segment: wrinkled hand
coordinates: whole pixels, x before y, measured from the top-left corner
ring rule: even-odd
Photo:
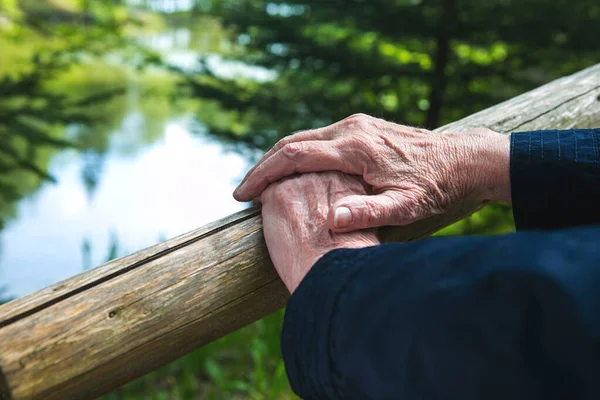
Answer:
[[[466,200],[477,200],[510,201],[509,166],[509,137],[486,129],[475,129],[469,133],[455,134],[449,133],[441,134],[397,124],[359,114],[324,128],[296,133],[279,141],[246,176],[234,193],[234,197],[241,201],[248,201],[256,197],[271,183],[291,174],[332,170],[360,176],[372,187],[374,195],[351,194],[337,198],[334,205],[337,217],[330,220],[330,228],[339,232],[389,225],[406,225],[420,219],[445,212],[451,206]]]
[[[294,291],[304,277],[319,258],[329,251],[338,248],[361,248],[379,244],[375,231],[370,230],[348,233],[332,233],[328,227],[328,219],[333,219],[332,204],[339,199],[351,195],[367,195],[366,187],[360,178],[348,176],[337,172],[325,172],[299,175],[272,184],[262,193],[261,200],[263,204],[262,212],[265,240],[274,265],[290,292]]]

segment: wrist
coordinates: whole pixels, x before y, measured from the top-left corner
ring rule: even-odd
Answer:
[[[381,244],[381,242],[378,237],[375,231],[371,229],[371,230],[360,231],[356,232],[335,234],[335,235],[342,240],[336,240],[332,246],[325,252],[323,254],[332,250],[344,248],[349,249],[356,249],[375,246]]]
[[[290,293],[294,292],[309,271],[323,256],[331,251],[338,249],[356,249],[374,246],[381,244],[375,232],[371,231],[361,231],[349,233],[334,234],[334,240],[326,246],[316,248],[301,255],[301,258],[296,260],[296,264],[293,268],[287,269],[288,273],[286,276],[280,275]]]
[[[501,134],[485,128],[480,128],[468,133],[470,145],[469,167],[466,169],[469,175],[466,179],[472,183],[472,190],[474,198],[481,201],[499,201],[509,203],[511,202],[510,182],[510,135]]]

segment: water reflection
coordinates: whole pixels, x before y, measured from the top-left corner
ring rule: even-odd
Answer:
[[[190,72],[202,69],[201,58],[217,76],[224,78],[240,77],[254,79],[261,82],[271,81],[277,78],[276,72],[263,67],[247,65],[241,62],[224,59],[219,52],[223,43],[222,27],[216,20],[208,18],[199,18],[190,26],[185,26],[141,36],[137,39],[144,46],[159,53],[164,61],[185,71]]]
[[[117,237],[119,253],[130,252],[156,243],[162,238],[175,236],[241,209],[246,205],[235,202],[231,196],[234,186],[248,167],[248,162],[241,155],[226,152],[222,146],[205,135],[190,132],[187,119],[169,121],[162,138],[132,155],[109,151],[106,155],[104,171],[92,197],[88,196],[81,178],[81,158],[72,151],[64,151],[53,160],[50,168],[59,183],[55,185],[45,185],[33,198],[22,201],[18,206],[19,219],[9,224],[0,236],[4,247],[0,257],[0,282],[8,284],[8,295],[21,296],[81,272],[83,268],[104,262]],[[122,137],[118,131],[113,137],[117,140]]]
[[[164,13],[168,13],[183,12],[192,10],[197,3],[202,3],[195,0],[127,0],[126,4],[133,7],[143,7],[152,11],[157,12]]]
[[[192,31],[188,28],[179,28],[170,31],[151,35],[142,39],[142,43],[151,48],[160,51],[167,51],[171,52],[175,50],[184,50],[188,51],[194,47],[192,40]]]
[[[22,200],[11,201],[6,225],[0,233],[0,288],[7,288],[0,298],[22,296],[93,267],[113,256],[128,253],[190,230],[245,207],[231,199],[231,192],[257,153],[235,143],[223,144],[205,130],[202,122],[190,116],[201,114],[206,122],[212,113],[198,113],[198,109],[211,110],[203,104],[191,106],[173,100],[177,78],[158,67],[137,71],[122,65],[123,59],[114,53],[104,59],[72,66],[63,74],[58,73],[49,86],[59,93],[67,93],[77,100],[107,89],[118,88],[119,94],[93,106],[82,107],[86,118],[76,122],[67,118],[54,134],[78,144],[79,150],[57,148],[36,161],[57,180],[57,184],[34,182],[22,191]],[[277,77],[273,71],[226,60],[219,55],[223,41],[222,27],[215,20],[199,17],[187,19],[179,15],[157,28],[137,30],[133,35],[142,47],[155,51],[168,63],[186,71],[201,69],[200,57],[219,76],[230,77],[240,76],[266,82]],[[128,0],[127,4],[165,13],[186,11],[203,3],[198,1]],[[236,147],[236,153],[226,151],[225,146]],[[20,44],[12,43],[11,51],[18,49]]]

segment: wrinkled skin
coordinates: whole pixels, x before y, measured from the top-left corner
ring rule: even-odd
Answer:
[[[233,194],[239,201],[248,201],[258,196],[272,183],[292,174],[333,170],[359,176],[372,188],[373,193],[369,195],[353,193],[337,197],[333,208],[338,211],[338,218],[329,219],[329,227],[338,232],[344,232],[387,225],[406,225],[423,218],[442,213],[455,204],[468,200],[510,201],[509,166],[509,137],[483,128],[460,134],[447,133],[443,134],[397,124],[359,114],[324,128],[296,133],[279,141],[247,175]],[[316,205],[321,199],[310,200]]]
[[[333,233],[328,227],[328,222],[333,216],[331,207],[338,199],[351,195],[367,195],[366,185],[360,178],[350,176],[337,172],[324,172],[297,175],[272,184],[263,192],[261,198],[265,240],[273,263],[281,278],[290,292],[294,291],[312,266],[328,251],[339,248],[362,248],[379,244],[375,230],[367,230],[348,233]]]

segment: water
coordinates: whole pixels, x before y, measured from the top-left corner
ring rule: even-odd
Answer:
[[[241,155],[228,151],[214,138],[191,129],[190,116],[174,115],[169,117],[159,138],[132,151],[123,151],[129,140],[144,136],[144,116],[134,101],[129,102],[120,128],[111,134],[110,146],[104,157],[99,182],[91,193],[81,177],[83,156],[72,150],[62,151],[51,160],[50,171],[58,180],[58,184],[45,184],[30,198],[22,200],[18,205],[18,218],[9,222],[0,235],[0,286],[6,286],[5,296],[20,297],[72,276],[104,262],[111,251],[119,255],[127,254],[188,231],[247,207],[235,201],[230,194],[250,166],[249,160]],[[194,47],[191,32],[184,28],[178,28],[145,39],[147,44],[164,52],[171,62],[179,63],[182,67],[193,68],[198,53]],[[247,74],[263,80],[273,78],[268,71],[223,63],[221,70],[224,75]],[[214,56],[212,62],[220,63],[218,56]]]
[[[168,13],[180,12],[189,11],[196,5],[196,0],[126,0],[127,4],[132,7],[143,7],[147,9],[151,10],[155,12]]]
[[[225,152],[220,145],[204,136],[192,135],[182,121],[172,121],[167,124],[162,139],[132,156],[125,156],[109,153],[101,180],[92,199],[86,195],[86,189],[80,178],[80,158],[71,152],[64,152],[55,159],[51,170],[58,179],[58,185],[46,184],[34,198],[25,200],[19,205],[19,219],[9,225],[1,234],[2,251],[0,255],[1,277],[0,281],[8,285],[8,295],[22,296],[81,272],[85,264],[97,265],[105,261],[113,234],[118,238],[120,253],[132,252],[193,229],[246,207],[230,197],[234,187],[248,167],[248,161],[236,154]],[[90,260],[84,260],[83,240],[88,240],[91,245]]]

